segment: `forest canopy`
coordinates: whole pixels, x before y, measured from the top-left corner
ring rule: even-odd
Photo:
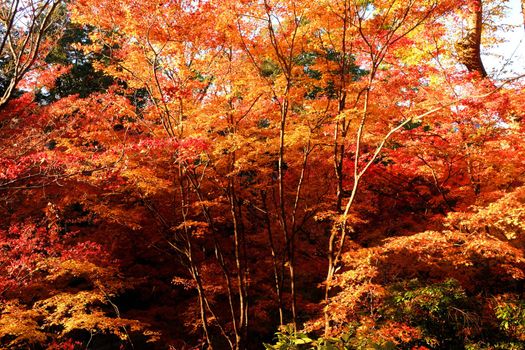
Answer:
[[[512,59],[520,53],[498,52],[501,43],[525,34],[525,23],[507,24],[510,11],[525,13],[525,1],[507,0],[238,0],[0,0],[0,347],[4,349],[386,349],[525,349],[525,84],[524,63]],[[495,68],[486,66],[487,53],[505,56]]]

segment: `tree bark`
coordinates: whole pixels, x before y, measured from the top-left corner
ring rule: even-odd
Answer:
[[[521,8],[522,12],[523,22],[524,30],[525,28],[525,0],[522,0],[521,3]]]
[[[483,77],[487,76],[481,57],[481,49],[482,19],[483,9],[481,0],[474,0],[469,7],[469,13],[467,19],[467,31],[465,36],[456,43],[456,50],[458,54],[459,62],[465,65],[470,72],[478,72]],[[523,0],[522,1],[522,8],[523,6]]]

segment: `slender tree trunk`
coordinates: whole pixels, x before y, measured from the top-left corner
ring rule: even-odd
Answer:
[[[193,257],[193,249],[191,241],[191,236],[185,224],[184,229],[186,248],[186,258],[188,262],[188,269],[197,286],[197,288],[201,321],[205,337],[210,349],[213,349],[213,344],[210,335],[208,324],[208,319],[205,302],[204,290],[197,265],[195,263]],[[187,202],[186,204],[187,191],[185,187],[182,167],[179,165],[179,187],[181,199],[181,212],[183,220],[184,224],[187,219]]]
[[[341,121],[336,121],[334,136],[334,164],[337,183],[336,196],[336,211],[339,215],[342,211],[342,201],[344,196],[343,181],[343,163],[345,151],[345,142],[349,124],[345,115]],[[341,71],[339,76],[340,82],[338,108],[337,112],[339,118],[346,108],[346,100],[347,96],[346,87],[347,55],[346,36],[349,18],[347,4],[345,0],[345,5],[342,29],[343,27],[343,32],[341,42],[341,54],[340,67]]]
[[[196,282],[199,300],[200,315],[206,340],[209,346],[209,349],[213,349],[213,346],[208,327],[206,303],[204,298],[203,289],[202,283],[199,275],[197,269],[193,271],[193,277]]]
[[[232,179],[230,179],[229,189],[230,203],[230,208],[234,229],[234,252],[237,271],[237,275],[239,310],[239,317],[238,328],[236,334],[236,349],[244,349],[244,340],[242,336],[245,331],[246,316],[246,302],[245,297],[246,293],[245,286],[245,268],[241,254],[241,246],[242,244],[240,236],[236,203],[237,198],[235,192],[234,184]]]
[[[224,259],[224,254],[222,253],[222,249],[216,237],[216,230],[213,219],[208,206],[201,204],[202,211],[211,232],[215,249],[215,256],[224,275],[227,283],[228,299],[231,310],[232,322],[234,330],[235,339],[235,343],[231,341],[224,331],[222,332],[232,349],[236,349],[238,350],[243,349],[242,344],[244,344],[244,340],[241,335],[242,331],[241,329],[243,324],[246,324],[246,321],[242,322],[238,322],[234,309],[233,295],[234,297],[232,282],[229,274],[229,270]],[[197,196],[199,202],[203,203],[205,199],[203,194],[194,174],[190,174],[184,166],[184,172],[180,174],[185,177],[190,183]],[[245,294],[241,297],[245,300]],[[245,306],[244,308],[240,310],[246,310]]]
[[[296,326],[296,309],[295,302],[296,298],[295,294],[294,273],[294,266],[291,257],[292,254],[291,249],[289,231],[286,212],[286,203],[284,185],[284,171],[285,173],[284,164],[286,126],[288,111],[288,94],[291,82],[289,80],[284,94],[285,98],[281,107],[281,114],[279,142],[278,174],[278,185],[279,207],[280,217],[286,251],[286,261],[290,275],[290,290],[292,301],[291,307],[292,315],[292,323],[294,330]]]
[[[278,305],[279,319],[280,325],[284,325],[283,305],[282,294],[282,282],[278,272],[278,267],[277,258],[273,236],[272,230],[269,210],[267,205],[266,192],[262,191],[261,194],[263,206],[265,213],[265,220],[267,228],[269,246],[270,248],[272,259],[273,270],[275,282],[275,287]]]
[[[353,186],[349,200],[346,205],[343,213],[339,222],[334,223],[329,239],[328,250],[328,267],[327,276],[325,282],[325,308],[324,312],[325,320],[325,336],[328,336],[330,325],[330,316],[328,310],[328,302],[334,274],[342,254],[347,233],[347,225],[346,223],[349,212],[355,200],[358,191],[359,183],[363,173],[359,169],[359,164],[362,138],[368,113],[368,109],[370,97],[370,92],[375,73],[375,63],[369,75],[367,87],[365,93],[364,102],[361,119],[356,135],[356,143],[355,147],[354,162]],[[363,170],[366,171],[366,166]],[[340,237],[337,243],[338,236]]]

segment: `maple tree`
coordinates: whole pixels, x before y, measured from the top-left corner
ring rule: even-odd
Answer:
[[[483,65],[482,46],[496,43],[506,2],[473,0],[275,1],[141,1],[79,0],[68,2],[14,0],[0,4],[3,96],[0,102],[0,345],[12,348],[185,348],[276,349],[312,348],[327,349],[404,348],[408,349],[489,348],[520,348],[525,340],[523,312],[524,124],[525,93],[523,75],[498,81]]]

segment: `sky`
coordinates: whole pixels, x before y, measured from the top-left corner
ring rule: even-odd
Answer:
[[[485,54],[481,55],[486,69],[495,80],[513,77],[518,75],[525,74],[525,29],[523,23],[523,19],[521,11],[521,4],[520,0],[508,0],[509,9],[503,22],[505,24],[512,24],[516,26],[511,32],[501,33],[506,42],[495,47],[485,50]]]

